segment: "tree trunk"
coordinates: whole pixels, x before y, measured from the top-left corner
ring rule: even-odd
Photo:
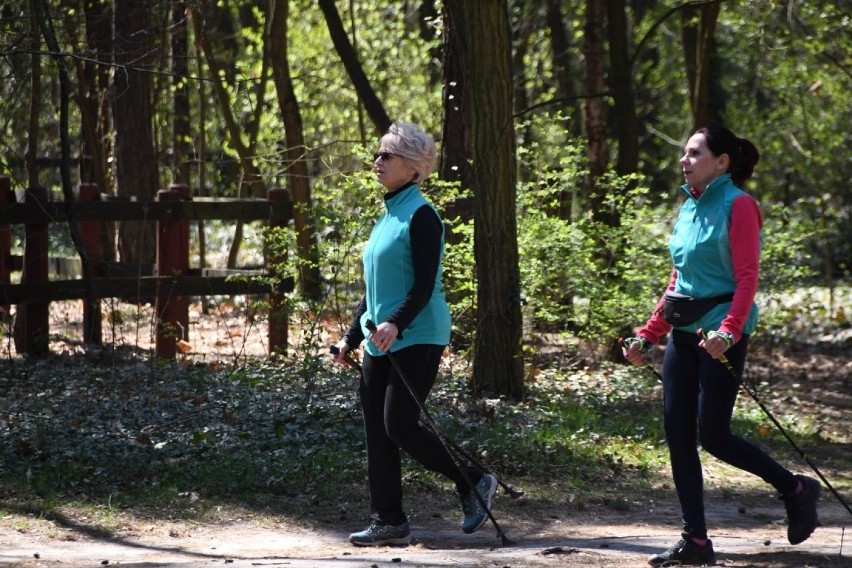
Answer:
[[[157,155],[154,149],[153,116],[151,101],[151,73],[145,68],[151,65],[154,40],[150,22],[150,6],[143,0],[113,0],[113,33],[114,89],[112,106],[115,135],[114,174],[118,196],[153,199],[157,192]],[[120,223],[118,239],[118,252],[123,261],[148,267],[154,266],[156,236],[154,224],[132,221]]]
[[[207,149],[207,132],[206,127],[208,110],[207,95],[204,81],[197,81],[198,113],[198,142],[197,146],[198,166],[198,192],[200,196],[208,196],[206,159]],[[203,220],[199,220],[198,225],[199,257],[199,265],[202,269],[207,267],[206,254],[206,237],[205,224]],[[203,59],[196,50],[196,63],[198,76],[203,78],[205,70]],[[204,301],[203,306],[204,313],[208,313],[208,304]]]
[[[362,103],[380,135],[386,133],[392,122],[371,85],[358,59],[357,54],[348,37],[345,30],[334,0],[318,0],[319,5],[324,14],[331,38],[338,54]]]
[[[431,42],[435,39],[436,33],[436,29],[432,24],[432,20],[438,19],[439,13],[435,5],[435,0],[421,0],[417,13],[417,18],[419,26],[420,37],[427,42]],[[439,65],[430,65],[428,70],[429,76],[429,86],[436,86],[442,78],[442,72]],[[433,61],[440,61],[442,54],[442,45],[434,45],[429,50],[430,56]]]
[[[633,71],[629,64],[629,39],[630,35],[627,22],[625,0],[607,0],[609,41],[611,88],[614,101],[614,119],[612,123],[615,127],[618,146],[618,156],[616,164],[616,171],[620,176],[636,172],[638,168],[638,122],[636,114]]]
[[[113,110],[115,142],[114,173],[118,195],[146,199],[153,199],[158,188],[158,161],[153,140],[153,114],[151,98],[152,87],[151,74],[145,67],[151,67],[154,44],[150,21],[150,6],[145,0],[113,0],[113,57],[115,65]],[[133,222],[122,222],[119,231],[119,253],[123,261],[150,267],[155,264],[155,223]]]
[[[112,129],[110,109],[106,101],[110,80],[109,67],[96,64],[95,60],[108,60],[112,53],[111,42],[112,31],[109,17],[101,0],[86,0],[84,4],[85,20],[86,47],[93,56],[94,60],[78,61],[76,65],[78,81],[77,98],[80,111],[82,142],[82,153],[90,159],[80,161],[80,181],[84,183],[95,183],[102,195],[111,195],[115,193],[107,159],[111,152],[110,142]],[[103,261],[116,261],[115,222],[103,222],[101,226],[100,241]]]
[[[475,235],[474,249],[477,275],[477,332],[474,367],[474,386],[477,392],[508,396],[513,399],[522,399],[524,392],[523,375],[522,334],[516,217],[516,155],[512,95],[511,52],[511,34],[506,0],[463,0],[466,50],[472,115],[474,219]]]
[[[305,159],[306,149],[303,132],[303,125],[298,102],[295,93],[288,61],[288,28],[289,0],[273,0],[270,16],[269,35],[270,57],[281,116],[285,126],[287,170],[287,178],[293,202],[294,223],[297,237],[297,249],[300,291],[307,298],[318,301],[322,294],[317,239],[312,217],[312,202],[308,168]]]
[[[173,100],[172,125],[173,178],[175,183],[184,184],[191,188],[191,164],[189,158],[191,148],[190,109],[188,79],[188,40],[186,16],[186,2],[176,0],[171,9],[171,53]]]
[[[444,33],[443,38],[443,122],[440,164],[440,178],[446,181],[458,182],[463,190],[472,188],[473,173],[471,111],[468,78],[466,70],[469,65],[467,49],[464,39],[464,9],[460,2],[443,2]],[[444,215],[447,219],[459,218],[460,222],[465,223],[473,219],[473,197],[456,200],[445,208]],[[448,235],[448,242],[459,242],[451,231]]]
[[[41,128],[40,116],[42,107],[41,103],[43,94],[41,79],[42,75],[41,56],[41,38],[37,19],[33,18],[30,22],[31,77],[30,88],[32,94],[30,101],[26,162],[26,166],[28,175],[27,188],[36,188],[39,184],[38,168],[36,163],[38,156],[38,141]],[[38,4],[41,0],[30,0],[29,4],[33,14],[38,13],[39,9]]]
[[[517,0],[514,4],[514,24],[512,28],[512,46],[511,67],[513,74],[513,107],[516,114],[523,112],[529,105],[529,98],[528,94],[530,83],[534,84],[535,80],[528,82],[527,72],[536,73],[536,67],[529,69],[525,62],[527,56],[530,52],[530,38],[537,25],[536,16],[538,11],[537,0]],[[534,133],[526,123],[522,122],[518,126],[516,138],[529,142]],[[521,161],[518,165],[518,178],[521,183],[528,181],[532,175],[527,161]]]
[[[96,183],[102,193],[111,193],[111,186],[108,180],[106,160],[107,151],[105,144],[108,121],[107,115],[102,109],[101,99],[108,86],[108,75],[103,66],[98,66],[91,60],[77,62],[78,91],[78,104],[81,114],[82,142],[83,154],[89,158],[81,163],[80,178],[82,182]],[[98,0],[89,0],[84,3],[85,17],[86,48],[96,57],[106,57],[110,52],[110,34],[109,21],[103,11],[103,7]]]
[[[572,56],[572,45],[570,41],[570,34],[566,28],[561,7],[562,3],[560,0],[546,0],[546,22],[549,33],[554,69],[558,90],[557,97],[565,100],[564,109],[570,117],[571,135],[580,136],[582,132],[580,118],[582,111],[576,96],[576,88],[572,78],[578,75],[574,68]]]
[[[570,39],[572,35],[566,26],[561,0],[546,0],[546,23],[549,33],[554,72],[557,86],[557,98],[565,100],[562,107],[568,118],[567,132],[569,136],[579,138],[582,134],[583,125],[582,120],[583,110],[577,93],[578,89],[574,78],[580,75],[573,61],[573,53],[574,47]],[[560,190],[557,211],[557,216],[567,221],[572,221],[577,189],[572,187],[566,187]]]
[[[94,274],[91,259],[84,244],[79,222],[70,215],[71,205],[75,199],[72,185],[71,166],[71,146],[69,128],[69,113],[71,84],[65,60],[60,53],[60,47],[54,33],[53,25],[49,24],[50,16],[47,10],[47,0],[33,0],[36,7],[37,20],[49,52],[53,54],[57,64],[60,102],[59,115],[59,125],[61,160],[60,173],[62,191],[65,205],[69,214],[67,223],[71,238],[80,259],[88,309],[94,309],[85,320],[89,327],[83,331],[85,341],[101,342],[101,326],[99,302],[95,299]]]
[[[603,35],[604,0],[586,0],[583,49],[585,57],[584,94],[584,120],[587,139],[587,160],[589,171],[586,181],[586,192],[593,217],[597,220],[607,221],[608,214],[604,209],[604,191],[597,185],[597,180],[606,170],[608,163],[608,148],[606,136],[606,107],[603,97],[605,86],[604,74],[605,70],[604,61],[605,53]]]
[[[27,190],[35,190],[39,184],[38,168],[36,162],[38,155],[38,140],[41,127],[41,103],[43,95],[42,87],[41,40],[37,18],[32,18],[30,22],[30,58],[31,64],[30,87],[31,94],[30,101],[25,164],[27,171]],[[28,327],[30,319],[28,313],[30,309],[29,304],[21,304],[16,308],[13,326],[13,340],[18,354],[30,350],[28,337],[29,332]],[[32,14],[36,14],[38,10],[37,2],[42,0],[29,0],[29,7]],[[29,265],[25,257],[22,278],[23,283],[27,281],[27,276],[26,272]],[[43,344],[40,349],[34,349],[35,353],[46,354],[48,349]],[[44,310],[44,306],[39,306],[34,309]],[[32,249],[25,248],[25,255]],[[5,254],[4,250],[0,254]]]
[[[721,122],[719,105],[711,105],[712,83],[714,76],[711,72],[711,66],[715,53],[715,29],[720,7],[719,1],[694,7],[685,7],[681,12],[682,24],[682,37],[690,99],[693,130],[712,122]]]

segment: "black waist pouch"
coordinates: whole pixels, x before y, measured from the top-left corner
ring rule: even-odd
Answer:
[[[733,301],[733,293],[706,298],[694,298],[678,294],[666,294],[663,309],[663,316],[666,321],[675,327],[685,326],[695,322],[714,307],[719,304]]]

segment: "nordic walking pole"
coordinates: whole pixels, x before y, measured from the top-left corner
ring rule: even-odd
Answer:
[[[497,535],[501,538],[503,545],[510,545],[512,543],[507,534],[502,530],[482,497],[476,489],[464,467],[460,464],[455,455],[450,448],[444,436],[432,419],[428,411],[399,365],[394,355],[389,350],[386,355],[402,381],[412,396],[421,412],[422,416],[441,443],[455,464],[470,488],[472,492],[484,510],[497,531]],[[364,326],[372,333],[376,332],[376,324],[368,319]]]
[[[717,360],[724,365],[731,375],[744,389],[757,404],[764,413],[783,435],[790,444],[818,476],[826,486],[852,516],[852,510],[837,491],[805,453],[795,442],[778,421],[769,411],[758,397],[756,392],[753,387],[741,378],[726,357],[723,355]],[[706,341],[707,335],[702,329],[697,329],[698,336]]]
[[[452,439],[445,436],[446,442],[459,454],[484,473],[494,475],[498,483],[503,489],[505,493],[509,495],[511,499],[517,499],[524,495],[524,491],[516,489],[513,485],[505,483],[494,472],[478,461]],[[361,366],[347,354],[342,358],[348,365],[360,373],[361,371]],[[339,354],[339,349],[335,346],[330,346],[329,351],[335,356]],[[421,417],[420,421],[427,426],[429,425]]]
[[[492,471],[473,457],[463,448],[450,438],[446,438],[446,441],[452,446],[454,450],[465,458],[473,465],[479,469],[484,473],[494,475],[498,483],[503,489],[505,493],[509,495],[511,499],[517,499],[524,495],[524,491],[515,489],[513,485],[504,482]]]

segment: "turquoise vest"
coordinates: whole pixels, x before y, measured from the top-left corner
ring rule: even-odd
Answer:
[[[678,215],[669,243],[669,248],[673,264],[677,271],[675,292],[697,298],[704,298],[732,293],[736,286],[730,248],[729,226],[733,201],[746,193],[733,183],[729,174],[724,174],[711,182],[700,197],[696,198],[690,193],[688,184],[680,188],[688,196]],[[695,323],[677,329],[693,332],[700,328],[708,331],[718,329],[731,306],[729,302],[716,306]],[[753,333],[758,321],[758,308],[754,303],[743,330],[744,335]]]
[[[425,204],[435,210],[421,193],[416,184],[385,201],[386,211],[377,221],[368,240],[363,257],[364,278],[366,290],[366,310],[360,321],[365,338],[369,333],[365,326],[366,320],[371,320],[377,325],[383,322],[395,312],[402,303],[414,282],[414,274],[409,227],[414,213]],[[451,326],[450,314],[442,283],[442,266],[440,261],[432,295],[429,301],[406,329],[402,330],[403,338],[396,340],[391,348],[392,352],[414,344],[449,345]],[[371,355],[376,356],[384,354],[368,339],[365,349]],[[442,256],[444,241],[442,236],[441,246]]]

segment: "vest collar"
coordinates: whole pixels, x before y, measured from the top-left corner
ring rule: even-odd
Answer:
[[[680,189],[690,198],[698,200],[708,194],[712,195],[715,194],[717,189],[722,186],[730,183],[731,177],[728,172],[717,177],[711,181],[700,195],[696,196],[689,184],[682,185]]]
[[[395,190],[384,195],[385,206],[390,209],[408,200],[411,196],[416,195],[419,191],[419,187],[416,182],[412,181]]]

